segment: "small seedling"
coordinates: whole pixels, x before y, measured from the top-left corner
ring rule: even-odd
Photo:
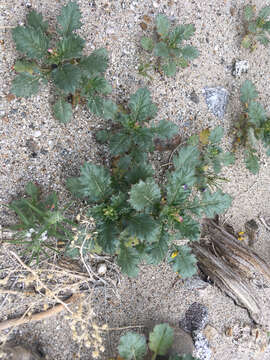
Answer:
[[[81,16],[78,5],[74,2],[69,2],[67,5],[62,7],[61,14],[57,17],[58,23],[56,30],[49,30],[48,22],[43,20],[42,14],[38,13],[34,10],[28,13],[26,18],[27,22],[27,26],[18,26],[12,30],[12,35],[17,49],[24,57],[16,62],[13,68],[18,73],[13,81],[11,91],[18,97],[29,97],[37,93],[41,84],[47,84],[49,81],[53,83],[57,98],[53,108],[54,115],[60,122],[67,123],[72,117],[72,107],[83,101],[87,102],[89,109],[95,114],[106,117],[106,111],[103,109],[109,106],[111,102],[101,97],[111,92],[111,87],[104,78],[103,75],[106,70],[108,63],[108,57],[106,49],[99,49],[95,51],[89,56],[82,55],[85,41],[78,35],[74,31],[81,28],[82,24],[80,20]]]
[[[258,173],[260,165],[259,164],[259,156],[258,152],[259,142],[261,141],[267,149],[266,154],[270,157],[270,119],[267,115],[266,111],[261,104],[254,100],[259,96],[254,85],[250,80],[246,80],[241,87],[241,95],[240,99],[243,104],[244,110],[239,119],[235,125],[235,131],[236,135],[234,143],[235,145],[242,145],[245,149],[244,154],[246,167],[254,174]]]
[[[270,15],[270,6],[266,6],[261,9],[257,17],[256,18],[255,11],[255,6],[247,5],[244,9],[244,22],[245,34],[242,41],[242,46],[252,51],[255,49],[257,42],[259,42],[266,47],[270,41],[269,37],[266,35],[270,33],[270,21],[267,21]]]
[[[67,208],[60,210],[58,206],[58,199],[55,191],[44,200],[40,200],[40,191],[38,187],[30,181],[26,187],[26,192],[28,197],[13,201],[9,206],[20,218],[20,223],[11,227],[11,229],[16,230],[15,240],[8,240],[8,242],[15,244],[22,245],[25,249],[23,253],[30,253],[30,263],[34,258],[38,264],[41,253],[42,254],[49,257],[47,250],[49,249],[59,253],[58,245],[63,242],[65,246],[72,237],[72,232],[68,229],[67,224],[75,226],[71,221],[65,218],[63,214]],[[49,240],[53,237],[61,242],[54,247]]]
[[[190,354],[182,355],[182,356],[175,354],[166,355],[168,354],[173,344],[174,338],[174,331],[168,324],[164,323],[155,326],[152,332],[150,332],[148,342],[146,342],[146,338],[144,335],[133,332],[129,332],[121,337],[118,347],[118,350],[120,357],[126,360],[139,360],[148,359],[155,360],[159,356],[163,356],[167,355],[166,359],[171,360],[197,360]]]
[[[192,136],[189,140],[189,143],[198,145],[200,152],[200,158],[201,162],[197,169],[198,189],[204,190],[208,187],[213,188],[218,187],[219,182],[227,181],[227,179],[219,176],[223,166],[233,165],[235,161],[234,155],[230,152],[224,152],[220,145],[220,143],[224,135],[224,130],[220,125],[212,130],[206,129],[201,131],[199,135]]]
[[[91,205],[88,215],[95,222],[95,229],[89,241],[88,248],[93,248],[96,244],[106,253],[117,256],[117,261],[123,272],[130,276],[136,276],[139,270],[138,266],[142,261],[156,265],[167,258],[174,270],[184,278],[192,276],[196,271],[196,258],[191,252],[191,248],[186,245],[181,246],[174,244],[174,240],[187,239],[192,242],[199,240],[200,232],[198,216],[204,215],[210,217],[221,213],[230,206],[231,198],[219,190],[213,193],[208,190],[196,193],[198,181],[197,170],[203,165],[198,145],[184,145],[173,159],[174,171],[168,172],[167,179],[163,185],[158,185],[155,180],[153,169],[148,159],[148,152],[153,150],[153,135],[164,136],[172,136],[175,132],[176,128],[168,122],[160,122],[157,127],[152,127],[147,123],[156,114],[156,107],[152,103],[148,89],[140,89],[132,96],[128,106],[129,114],[116,113],[116,134],[102,132],[102,140],[107,140],[113,157],[110,169],[90,163],[85,163],[81,169],[81,176],[74,178],[68,179],[68,188],[76,196],[84,199]]]
[[[155,69],[160,72],[163,71],[168,76],[175,76],[178,67],[185,68],[188,66],[190,61],[198,57],[199,55],[198,49],[190,45],[182,46],[182,40],[189,40],[196,30],[193,24],[175,26],[172,30],[170,20],[165,15],[159,14],[156,18],[156,33],[153,38],[145,37],[141,38],[141,47],[149,53],[157,57],[157,61],[153,63],[149,62],[140,65],[139,69],[139,73],[144,76],[149,76],[147,72],[151,69]]]

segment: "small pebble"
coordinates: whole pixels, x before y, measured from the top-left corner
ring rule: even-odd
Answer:
[[[98,263],[97,269],[98,275],[103,276],[105,275],[107,271],[107,267],[105,263],[100,263],[99,265]]]
[[[38,130],[34,132],[33,135],[35,137],[40,137],[41,135],[41,131]]]

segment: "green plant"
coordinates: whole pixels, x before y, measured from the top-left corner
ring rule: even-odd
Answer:
[[[257,41],[265,46],[269,44],[270,40],[268,36],[267,37],[267,32],[270,33],[270,21],[267,21],[270,15],[270,6],[266,6],[261,9],[257,17],[255,15],[255,11],[256,7],[251,5],[244,6],[244,24],[245,34],[242,41],[242,46],[252,51],[256,48]]]
[[[42,14],[33,10],[26,16],[27,26],[18,26],[12,30],[12,35],[18,51],[26,57],[15,62],[14,70],[18,73],[13,81],[11,90],[17,97],[28,97],[37,93],[41,83],[46,84],[50,81],[52,81],[58,98],[53,107],[54,116],[60,121],[66,123],[72,118],[72,106],[75,106],[84,99],[92,112],[100,116],[107,117],[106,107],[110,106],[110,102],[99,95],[105,95],[111,92],[111,87],[104,78],[103,75],[106,70],[108,62],[108,57],[106,49],[99,49],[94,51],[91,55],[87,56],[81,55],[86,42],[79,36],[73,32],[82,26],[81,20],[81,15],[78,5],[74,2],[69,2],[67,5],[62,7],[61,14],[57,17],[58,23],[56,30],[49,30],[48,22],[43,20]],[[58,36],[56,40],[54,36],[56,32]]]
[[[159,14],[156,18],[156,34],[153,38],[145,37],[141,38],[141,45],[146,52],[152,53],[152,51],[157,58],[156,63],[148,62],[139,66],[139,72],[141,75],[148,76],[148,70],[152,68],[162,71],[168,76],[174,76],[178,67],[185,68],[189,65],[189,61],[199,57],[198,49],[190,45],[182,46],[182,40],[189,40],[195,31],[194,25],[190,24],[177,26],[170,30],[171,24],[169,20],[165,15]]]
[[[198,145],[200,152],[200,163],[196,171],[197,181],[197,185],[199,189],[203,190],[210,186],[210,188],[218,187],[219,181],[228,181],[223,177],[219,176],[223,166],[234,164],[235,159],[234,155],[230,152],[224,152],[220,145],[220,143],[224,135],[224,130],[220,125],[212,130],[206,129],[201,131],[199,135],[191,136],[189,143],[194,145]]]
[[[173,160],[174,171],[167,173],[167,179],[164,185],[158,185],[155,180],[153,169],[146,154],[154,149],[153,143],[154,135],[163,136],[171,136],[176,132],[176,128],[168,122],[161,121],[157,127],[149,126],[149,120],[156,114],[156,109],[151,100],[150,95],[147,89],[140,89],[130,98],[128,114],[119,113],[115,114],[116,128],[116,133],[102,132],[99,137],[108,141],[113,156],[111,170],[91,163],[86,163],[82,166],[80,177],[68,179],[67,185],[70,191],[76,196],[84,199],[91,205],[88,215],[95,223],[95,230],[91,238],[87,242],[88,248],[93,248],[97,245],[106,253],[117,256],[117,261],[123,272],[131,276],[137,276],[139,263],[145,261],[150,264],[158,264],[169,255],[168,260],[174,270],[184,278],[191,276],[196,272],[196,259],[187,245],[176,245],[173,240],[186,239],[193,241],[199,240],[200,230],[198,219],[193,219],[203,214],[210,217],[225,210],[230,204],[231,198],[219,190],[213,193],[208,190],[196,194],[197,170],[202,164],[198,145],[191,145],[183,146]]]
[[[40,254],[48,255],[46,250],[49,249],[59,253],[59,250],[50,244],[49,238],[53,237],[67,245],[67,240],[72,238],[72,233],[66,226],[67,224],[75,226],[75,224],[63,216],[66,209],[60,210],[58,206],[58,199],[55,192],[51,193],[46,199],[40,201],[40,191],[38,187],[30,181],[26,186],[26,192],[28,197],[13,201],[9,206],[20,218],[20,223],[13,226],[11,228],[16,231],[15,240],[9,240],[10,243],[22,245],[25,247],[24,253],[30,253],[30,263],[35,257],[37,264],[39,261]]]
[[[246,167],[255,175],[259,170],[259,157],[258,152],[259,140],[263,143],[265,148],[268,148],[266,154],[270,157],[270,119],[262,105],[254,100],[259,96],[254,85],[251,81],[247,80],[242,84],[241,91],[241,95],[240,99],[243,104],[244,110],[235,125],[235,139],[234,144],[244,146],[245,148],[244,154]]]
[[[119,343],[118,350],[120,357],[126,360],[144,360],[149,352],[152,355],[150,360],[155,360],[159,355],[163,356],[167,354],[173,344],[174,332],[172,328],[168,324],[164,323],[155,326],[153,330],[149,335],[149,339],[148,346],[147,345],[145,336],[134,332],[129,332],[121,337]],[[168,360],[197,360],[190,354],[180,356],[176,354],[172,354],[174,355],[169,355]]]

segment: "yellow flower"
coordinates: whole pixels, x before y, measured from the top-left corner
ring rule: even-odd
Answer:
[[[178,254],[179,252],[178,251],[175,251],[171,254],[171,258],[175,258]]]
[[[237,235],[242,235],[246,232],[242,231],[237,233],[239,234]]]

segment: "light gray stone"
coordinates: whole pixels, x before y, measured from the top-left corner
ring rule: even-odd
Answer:
[[[247,60],[239,60],[241,61],[236,61],[233,67],[233,70],[232,75],[236,77],[240,77],[243,73],[247,73],[248,69],[249,69],[249,65]]]
[[[221,119],[224,117],[228,101],[229,93],[225,88],[221,87],[205,87],[203,90],[204,97],[209,110],[213,113],[212,114],[216,116]]]

